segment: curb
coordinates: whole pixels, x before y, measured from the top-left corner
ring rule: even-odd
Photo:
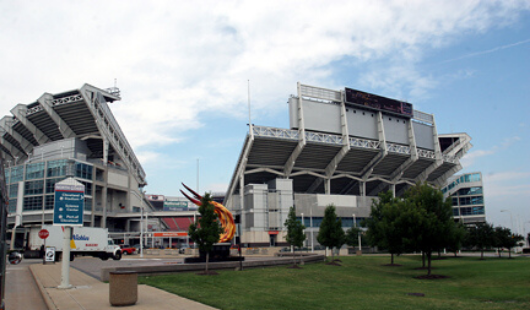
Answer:
[[[57,310],[57,309],[56,305],[55,305],[40,281],[36,275],[33,269],[34,265],[30,265],[29,268],[33,278],[34,279],[45,302],[49,310]]]

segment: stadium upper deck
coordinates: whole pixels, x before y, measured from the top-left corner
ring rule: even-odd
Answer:
[[[346,88],[340,91],[305,85],[298,83],[298,95],[289,97],[290,115],[290,129],[285,129],[251,125],[227,192],[225,203],[230,206],[238,203],[231,200],[248,184],[263,184],[277,178],[293,179],[293,193],[333,194],[365,196],[375,196],[381,191],[392,189],[398,196],[409,186],[419,181],[426,181],[441,188],[446,179],[462,168],[458,160],[471,148],[470,137],[464,133],[438,135],[434,115],[414,110],[410,104]]]

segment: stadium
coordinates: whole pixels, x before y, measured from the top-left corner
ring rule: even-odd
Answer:
[[[307,247],[317,246],[316,236],[326,206],[334,204],[345,228],[359,225],[361,220],[369,216],[372,200],[382,191],[391,190],[397,197],[415,183],[425,181],[440,189],[449,181],[459,183],[444,191],[448,195],[466,195],[461,189],[465,184],[452,176],[462,168],[459,161],[472,146],[470,136],[464,133],[438,134],[434,115],[412,109],[412,104],[348,88],[339,91],[297,83],[297,94],[288,98],[290,121],[289,128],[275,128],[250,124],[239,158],[226,193],[215,193],[214,198],[232,211],[238,223],[238,241],[249,247],[285,246],[284,225],[290,207],[295,206],[297,215],[306,227]],[[9,197],[8,226],[17,247],[31,248],[31,238],[43,224],[52,224],[54,184],[71,176],[85,185],[84,226],[107,228],[117,243],[140,243],[140,232],[145,231],[145,244],[169,246],[188,244],[187,228],[198,217],[197,208],[183,198],[161,194],[145,195],[146,175],[111,111],[109,104],[122,99],[117,88],[102,89],[86,84],[78,89],[56,94],[45,93],[33,103],[16,105],[11,111],[12,115],[0,119],[0,151],[6,163],[6,180]],[[455,219],[468,223],[484,220],[484,204],[481,208],[467,209],[458,204],[455,208]],[[466,196],[457,202],[467,203]]]
[[[448,179],[462,168],[459,161],[471,147],[471,137],[465,133],[449,134],[438,134],[434,115],[412,109],[412,104],[348,88],[337,90],[311,86],[297,83],[297,93],[288,99],[290,118],[289,128],[273,128],[265,126],[255,126],[251,123],[223,204],[240,219],[240,242],[251,247],[285,245],[283,227],[290,207],[294,206],[298,216],[306,227],[307,246],[313,247],[317,244],[316,237],[326,205],[334,204],[345,228],[358,225],[362,219],[369,216],[372,200],[382,191],[390,190],[397,196],[402,195],[406,189],[418,182],[426,182],[441,189]]]
[[[45,93],[34,102],[29,104],[18,104],[11,111],[12,115],[4,116],[0,121],[0,151],[4,159],[9,200],[9,209],[8,224],[13,241],[12,247],[31,249],[31,240],[43,224],[51,224],[53,220],[54,194],[54,184],[70,176],[85,185],[83,221],[84,226],[108,228],[116,239],[127,237],[139,238],[142,211],[153,211],[152,207],[143,194],[142,189],[146,184],[146,175],[142,167],[110,109],[109,104],[121,99],[118,88],[101,89],[85,83],[81,88],[56,94]],[[166,229],[165,225],[154,216],[149,223],[150,231],[158,231]]]

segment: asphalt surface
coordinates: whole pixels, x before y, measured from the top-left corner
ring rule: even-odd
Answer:
[[[5,292],[6,310],[49,310],[46,305],[30,271],[29,266],[33,264],[42,264],[42,260],[36,259],[23,259],[21,263],[17,265],[11,265],[8,263],[6,267],[6,288]]]

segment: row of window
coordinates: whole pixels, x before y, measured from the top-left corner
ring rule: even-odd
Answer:
[[[455,206],[458,205],[462,206],[463,205],[473,205],[484,204],[484,201],[483,196],[471,196],[467,197],[459,197],[457,201],[457,198],[452,198],[454,207]],[[459,202],[457,203],[454,202]]]
[[[68,164],[66,158],[61,160],[56,160],[47,162],[46,173],[46,177],[54,177],[65,176],[67,171],[67,166]],[[45,162],[26,164],[26,180],[43,179],[45,174]],[[16,183],[24,180],[24,166],[22,165],[6,169],[6,178],[8,183]],[[76,162],[73,168],[75,171],[75,177],[92,180],[93,174],[93,166],[87,164]]]
[[[460,189],[454,194],[451,196],[455,196],[476,195],[483,194],[483,190],[482,187],[472,187],[468,188],[462,188]]]
[[[38,211],[42,210],[43,196],[35,196],[33,197],[25,197],[24,200],[23,211]],[[46,195],[44,202],[44,210],[54,210],[54,195]],[[91,211],[92,207],[92,198],[84,198],[84,211]],[[16,212],[16,200],[9,200],[9,212],[13,213]]]
[[[455,180],[447,186],[442,189],[442,191],[444,194],[448,191],[449,191],[457,185],[463,183],[477,182],[481,181],[481,174],[479,173],[473,173],[471,174],[466,174],[461,176],[457,179]]]
[[[461,215],[463,216],[474,215],[483,215],[485,214],[485,210],[484,206],[477,206],[475,207],[469,207],[457,208],[453,208],[453,216],[457,217]]]
[[[312,223],[313,225],[311,227],[311,218],[309,217],[304,217],[303,224],[306,228],[313,227],[318,228],[322,222],[323,221],[323,217],[312,217]],[[342,227],[345,228],[349,228],[353,226],[353,217],[344,217],[342,218],[341,219]],[[363,219],[364,218],[356,218],[356,227],[360,227],[360,224]],[[298,220],[302,221],[302,217],[297,217]]]
[[[63,178],[57,178],[53,179],[46,179],[44,187],[44,180],[26,181],[24,185],[24,195],[41,195],[45,192],[47,194],[54,193],[55,189],[55,184],[65,179]],[[9,187],[9,197],[16,198],[18,194],[18,184],[10,184]],[[92,183],[86,182],[80,181],[85,187],[85,194],[91,196],[92,194]]]

